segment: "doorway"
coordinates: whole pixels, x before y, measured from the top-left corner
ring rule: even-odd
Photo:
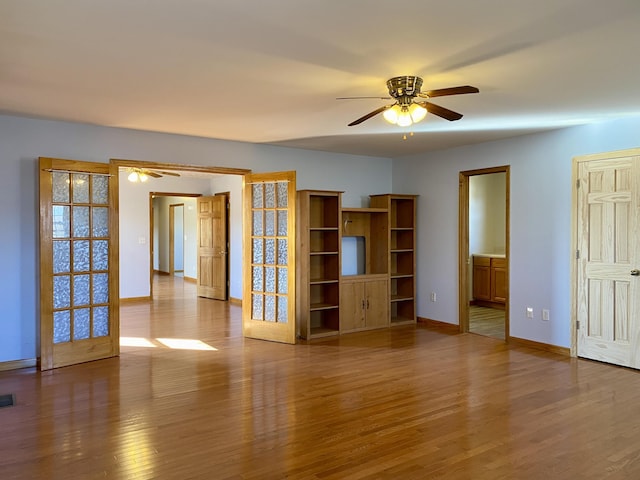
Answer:
[[[508,297],[509,233],[509,166],[504,166],[460,172],[459,180],[459,323],[461,332],[469,332],[504,340],[509,339],[509,301]]]
[[[184,211],[184,203],[174,204],[169,205],[169,274],[175,276],[184,277],[185,236]]]

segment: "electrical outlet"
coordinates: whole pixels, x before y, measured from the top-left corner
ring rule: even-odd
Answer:
[[[531,307],[527,307],[526,310],[526,314],[527,318],[528,318],[532,319],[534,315],[533,314],[533,308]]]
[[[542,320],[547,321],[549,321],[549,310],[547,309],[543,309],[542,312]]]
[[[431,292],[431,298],[430,296],[431,302],[436,302],[437,298],[437,296],[435,292]]]

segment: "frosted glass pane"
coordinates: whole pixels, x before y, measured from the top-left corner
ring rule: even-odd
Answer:
[[[263,236],[263,210],[254,210],[253,213],[253,220],[252,235],[257,236]]]
[[[271,183],[267,183],[264,185],[265,189],[265,208],[275,208],[276,204],[275,189],[275,184]]]
[[[275,236],[275,210],[265,210],[265,236]]]
[[[265,264],[275,264],[275,239],[265,239]]]
[[[53,273],[65,273],[70,272],[70,241],[53,241]]]
[[[284,268],[279,267],[277,270],[278,274],[278,293],[284,294],[288,293],[288,270],[285,266]]]
[[[93,270],[108,270],[108,256],[109,248],[107,240],[95,240],[92,242],[93,250]]]
[[[73,203],[89,203],[89,175],[84,174],[72,173],[73,191]]]
[[[57,311],[53,313],[53,343],[56,344],[65,342],[69,342],[71,338],[70,335],[71,328],[70,317],[70,310],[65,310],[63,311]]]
[[[88,305],[90,300],[90,279],[89,275],[74,275],[73,285],[74,289],[73,296],[73,306],[79,306]]]
[[[263,267],[253,267],[252,284],[252,290],[254,291],[263,292]]]
[[[109,312],[108,307],[104,306],[99,307],[95,307],[93,310],[93,337],[100,337],[109,335]]]
[[[277,321],[280,323],[288,323],[288,299],[285,295],[281,297],[277,297]]]
[[[267,321],[274,322],[276,319],[276,314],[275,310],[276,302],[276,297],[272,295],[265,295],[264,315],[265,315],[264,319]]]
[[[252,263],[257,264],[262,264],[263,262],[263,240],[261,239],[253,239],[253,248]]]
[[[90,338],[90,309],[86,308],[78,309],[73,311],[74,323],[74,340],[81,340]]]
[[[85,272],[90,270],[90,255],[89,251],[90,243],[88,240],[79,240],[73,242],[74,247],[73,250],[73,267],[75,272]]]
[[[278,207],[282,208],[286,208],[288,205],[288,182],[278,182],[277,185],[277,195]]]
[[[108,303],[109,299],[108,273],[101,273],[92,275],[93,279],[93,303],[96,304],[104,303]]]
[[[52,231],[53,238],[70,238],[70,207],[66,206],[54,205],[52,208],[52,220],[53,224],[52,227],[53,233]]]
[[[70,299],[71,293],[70,280],[70,276],[66,275],[62,276],[53,276],[53,307],[57,309],[62,308],[66,308],[70,307],[71,303]]]
[[[109,176],[95,175],[92,178],[93,185],[92,192],[92,203],[101,204],[108,204],[108,196]]]
[[[253,194],[253,199],[252,204],[253,208],[263,208],[263,184],[255,184],[252,186]]]
[[[81,206],[73,206],[73,237],[89,237],[89,207]]]
[[[53,202],[60,203],[68,203],[70,198],[69,191],[69,183],[70,181],[68,173],[56,172],[52,172],[52,179],[53,187],[52,198]]]
[[[277,240],[278,244],[278,265],[287,265],[288,255],[288,240],[286,239],[279,239]]]
[[[106,207],[93,207],[93,237],[108,237],[109,233],[109,223],[108,208]]]
[[[287,226],[288,212],[285,210],[279,210],[278,212],[277,210],[278,220],[278,231],[277,235],[280,236],[286,236],[287,234]]]
[[[252,320],[263,320],[263,295],[259,294],[252,294]]]
[[[265,292],[275,293],[276,280],[275,273],[275,267],[265,267]]]

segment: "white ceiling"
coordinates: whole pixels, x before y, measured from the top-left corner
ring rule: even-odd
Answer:
[[[640,0],[407,0],[401,1],[351,0],[0,0],[0,112],[102,125],[377,156],[393,157],[640,113]],[[358,126],[348,127],[349,122],[389,102],[375,99],[335,100],[343,96],[386,96],[386,79],[400,75],[418,75],[424,79],[423,90],[470,84],[481,89],[479,94],[435,98],[433,102],[466,115],[455,123],[430,115],[413,129],[414,135],[402,140],[403,129],[387,124],[380,114]]]

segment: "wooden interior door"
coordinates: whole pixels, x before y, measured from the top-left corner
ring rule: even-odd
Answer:
[[[39,158],[40,230],[40,367],[45,370],[119,355],[118,230],[117,175],[110,176],[110,165],[48,158]]]
[[[640,333],[640,273],[636,269],[640,268],[640,159],[640,150],[634,155],[617,156],[612,154],[587,157],[578,163],[577,237],[578,242],[577,293],[577,352],[579,356],[640,369],[640,359],[638,353]]]
[[[197,296],[220,300],[227,300],[227,268],[228,244],[226,227],[227,221],[227,201],[224,195],[197,198],[197,211],[198,215],[197,230],[198,241],[197,256],[198,260],[197,269]]]
[[[243,247],[243,334],[247,337],[295,344],[295,205],[296,183],[295,171],[275,173],[253,174],[245,175],[243,189],[244,193],[243,216],[244,238]]]

